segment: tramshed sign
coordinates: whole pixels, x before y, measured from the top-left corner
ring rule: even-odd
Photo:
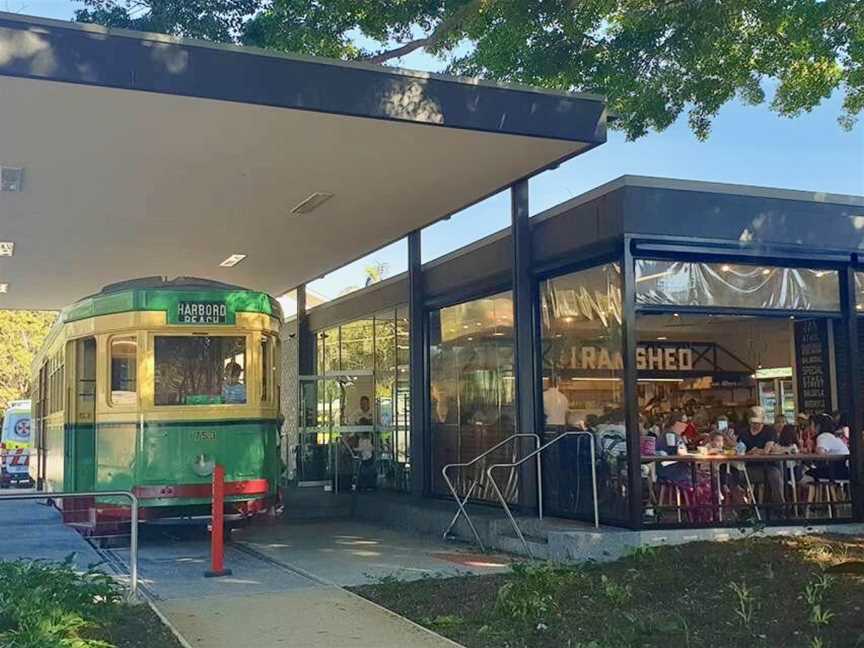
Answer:
[[[753,374],[754,369],[745,362],[723,347],[712,342],[693,342],[676,341],[672,342],[647,342],[639,343],[636,350],[635,361],[637,371],[645,375],[663,375],[687,377],[700,376],[712,376],[723,379],[739,380],[741,376]],[[564,371],[587,377],[623,370],[623,354],[618,350],[610,351],[606,346],[585,344],[571,346],[561,350],[555,365]]]
[[[636,366],[638,371],[690,371],[694,369],[693,360],[694,356],[693,349],[690,345],[668,345],[640,344],[636,350]],[[623,355],[617,351],[610,354],[606,348],[589,345],[571,348],[570,368],[588,370],[623,370]]]

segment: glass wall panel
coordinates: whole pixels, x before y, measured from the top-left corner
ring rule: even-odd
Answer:
[[[725,308],[772,309],[815,311],[839,311],[839,281],[837,271],[739,264],[644,260],[636,260],[636,302],[643,305],[716,307]]]
[[[851,514],[849,493],[842,483],[848,476],[848,430],[834,413],[838,405],[834,356],[836,343],[831,320],[823,317],[759,317],[724,314],[649,314],[637,316],[637,401],[641,419],[644,524],[716,525],[749,519],[770,522],[826,518],[848,518]],[[820,445],[831,449],[832,456],[817,454]]]
[[[367,369],[371,371],[374,367],[374,320],[370,318],[351,322],[340,327],[340,362],[342,370]]]
[[[443,465],[469,461],[515,432],[515,390],[512,318],[513,312],[512,294],[507,292],[430,312],[430,398],[433,465],[433,488],[437,493],[448,494],[441,475]],[[505,446],[472,469],[456,476],[457,487],[463,495],[470,491],[475,498],[493,500],[494,495],[485,476],[485,466],[514,460],[516,449]],[[518,492],[517,472],[510,475],[502,475],[500,485],[508,498],[515,499]]]
[[[411,422],[410,401],[410,374],[409,370],[410,358],[410,335],[408,313],[407,307],[401,307],[397,309],[396,320],[396,356],[397,360],[396,373],[396,430],[395,453],[396,461],[402,464],[410,464],[410,426]],[[408,489],[407,482],[404,490]]]
[[[377,475],[375,482],[379,487],[403,491],[410,490],[409,469],[409,391],[408,354],[409,341],[407,308],[391,309],[317,333],[316,374],[323,375],[339,372],[364,372],[348,379],[343,376],[338,392],[334,392],[336,381],[324,382],[334,388],[317,389],[318,407],[333,413],[334,425],[350,426],[344,433],[349,444],[356,448],[367,445],[371,434],[372,458]],[[364,483],[368,489],[372,481],[370,465],[364,465]],[[372,432],[359,430],[357,426],[369,427]]]
[[[540,286],[543,377],[544,434],[546,442],[565,432],[583,431],[594,437],[596,448],[595,464],[598,482],[598,496],[601,518],[613,521],[627,521],[628,476],[623,383],[621,281],[620,266],[614,262],[544,281]],[[593,514],[590,441],[586,434],[564,439],[544,453],[544,494],[546,510],[551,514],[591,519]]]

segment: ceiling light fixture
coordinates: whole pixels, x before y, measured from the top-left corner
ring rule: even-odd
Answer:
[[[0,257],[5,256],[9,257],[13,256],[14,250],[14,242],[0,242]]]
[[[248,256],[244,254],[235,254],[237,253],[231,255],[219,264],[222,267],[234,267]]]
[[[0,283],[0,294],[6,294],[8,291],[9,284],[7,283]]]
[[[294,207],[291,211],[292,214],[307,214],[316,209],[329,200],[334,197],[334,193],[324,192],[314,192]]]
[[[0,191],[7,192],[22,192],[23,168],[1,166],[0,169]]]

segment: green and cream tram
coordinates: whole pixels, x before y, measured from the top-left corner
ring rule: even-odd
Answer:
[[[117,283],[64,309],[34,363],[33,399],[36,455],[30,469],[38,484],[48,492],[131,491],[140,499],[142,519],[189,517],[208,514],[214,464],[225,466],[226,513],[247,517],[275,505],[280,471],[279,436],[279,329],[282,315],[278,303],[268,295],[212,281],[190,278],[167,280],[156,277]],[[128,502],[97,496],[90,506],[66,506],[64,518],[75,523],[82,514],[93,524],[128,518]]]

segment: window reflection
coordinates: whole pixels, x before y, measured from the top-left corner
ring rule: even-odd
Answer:
[[[513,313],[512,294],[508,292],[433,311],[430,315],[430,401],[434,488],[436,492],[445,493],[446,488],[441,477],[441,470],[446,464],[470,461],[515,432],[515,391],[512,321]],[[473,487],[472,497],[480,499],[494,499],[494,495],[485,479],[484,465],[514,460],[513,449],[505,447],[491,455],[483,465],[478,464],[476,470],[458,475],[457,484],[464,494]],[[516,498],[518,487],[514,473],[503,485],[506,497]]]
[[[670,305],[732,308],[839,311],[839,280],[837,271],[759,265],[646,260],[636,260],[636,300],[638,304],[653,305]]]
[[[157,406],[174,405],[245,404],[246,400],[245,369],[246,365],[246,338],[241,336],[155,336],[155,402]]]
[[[544,430],[547,441],[566,431],[588,431],[593,435],[597,449],[596,466],[601,517],[613,520],[627,520],[627,458],[624,419],[621,308],[621,278],[618,264],[611,263],[544,281],[541,286]],[[544,453],[544,504],[550,514],[591,518],[593,512],[590,444],[583,435],[564,439]]]
[[[134,405],[137,401],[137,338],[133,336],[119,336],[111,338],[110,346],[111,378],[111,405]]]

